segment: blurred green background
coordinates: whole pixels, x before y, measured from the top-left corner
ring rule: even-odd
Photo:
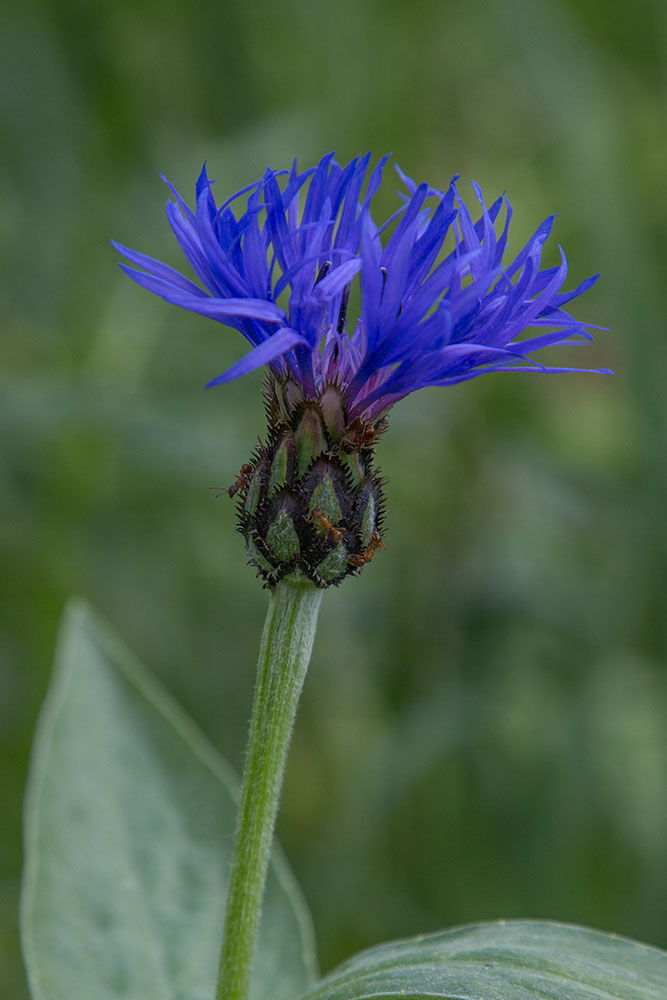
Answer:
[[[370,147],[377,156],[389,148],[409,174],[443,187],[454,170],[480,181],[489,201],[505,187],[514,203],[513,246],[516,250],[547,213],[560,212],[555,234],[569,255],[571,285],[597,269],[604,277],[574,311],[609,328],[592,347],[558,349],[553,362],[614,367],[615,377],[491,375],[450,389],[424,391],[397,406],[378,458],[391,479],[388,545],[358,580],[327,594],[289,766],[279,833],[314,913],[323,968],[378,940],[482,918],[528,916],[580,921],[667,946],[667,826],[665,712],[665,356],[667,8],[660,0],[561,0],[228,2],[28,0],[2,9],[1,240],[3,252],[0,420],[2,425],[0,653],[0,997],[25,998],[16,929],[21,803],[31,732],[47,682],[58,616],[68,594],[83,593],[101,610],[237,768],[241,761],[266,595],[245,563],[231,503],[207,487],[229,485],[262,431],[259,375],[207,393],[201,386],[246,350],[235,331],[163,304],[122,277],[109,237],[181,265],[164,213],[163,170],[189,197],[204,157],[220,198],[297,153],[304,167],[335,146],[341,161]],[[381,207],[394,205],[395,180],[389,174]]]

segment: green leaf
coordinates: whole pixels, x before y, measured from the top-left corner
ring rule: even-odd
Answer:
[[[570,925],[525,920],[477,924],[372,948],[350,960],[322,980],[303,1000],[392,1000],[396,998],[446,998],[450,1000],[664,1000],[667,996],[667,952],[612,935]]]
[[[223,760],[180,709],[82,602],[76,602],[66,611],[50,690],[38,726],[26,801],[26,857],[22,909],[22,938],[33,1000],[209,1000],[214,994],[229,863],[236,817],[236,784]],[[315,964],[310,920],[296,885],[279,852],[272,861],[251,990],[253,1000],[294,998],[313,981]]]

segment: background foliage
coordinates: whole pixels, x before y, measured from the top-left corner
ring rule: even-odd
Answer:
[[[165,305],[130,284],[117,269],[109,235],[178,265],[178,255],[163,214],[162,169],[186,194],[206,156],[220,196],[297,154],[304,166],[334,146],[340,157],[390,148],[409,174],[444,186],[453,171],[478,180],[490,199],[505,187],[515,204],[514,247],[552,210],[562,213],[557,228],[576,281],[598,268],[604,277],[578,309],[613,330],[585,349],[585,364],[613,366],[614,378],[495,375],[448,390],[426,390],[396,408],[379,459],[391,480],[389,545],[358,580],[327,596],[290,762],[279,833],[315,915],[323,968],[377,940],[479,919],[528,915],[582,922],[666,945],[667,893],[664,582],[666,577],[664,384],[666,88],[667,16],[660,0],[531,0],[437,0],[230,2],[27,0],[3,13],[0,245],[3,265],[0,419],[3,433],[0,613],[0,995],[25,998],[15,927],[22,791],[32,727],[47,681],[56,624],[66,595],[82,592],[103,612],[235,765],[240,765],[265,596],[245,563],[231,504],[206,488],[230,483],[263,428],[258,377],[205,393],[200,387],[244,350],[235,332]]]

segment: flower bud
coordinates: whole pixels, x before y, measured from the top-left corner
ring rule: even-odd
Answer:
[[[298,386],[289,380],[281,381],[271,376],[266,389],[268,433],[266,442],[260,445],[239,486],[239,523],[246,542],[249,560],[270,587],[287,576],[308,580],[320,588],[336,584],[368,563],[382,546],[381,533],[384,504],[381,479],[374,470],[372,445],[384,428],[384,422],[373,425],[357,420],[347,424],[341,389],[329,384],[318,399],[304,398]]]

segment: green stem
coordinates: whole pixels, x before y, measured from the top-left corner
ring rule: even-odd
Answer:
[[[309,584],[296,584],[283,581],[277,585],[272,593],[262,636],[255,693],[241,793],[238,822],[229,884],[216,996],[216,1000],[246,1000],[264,888],[287,753],[299,699],[311,654],[322,591]]]

